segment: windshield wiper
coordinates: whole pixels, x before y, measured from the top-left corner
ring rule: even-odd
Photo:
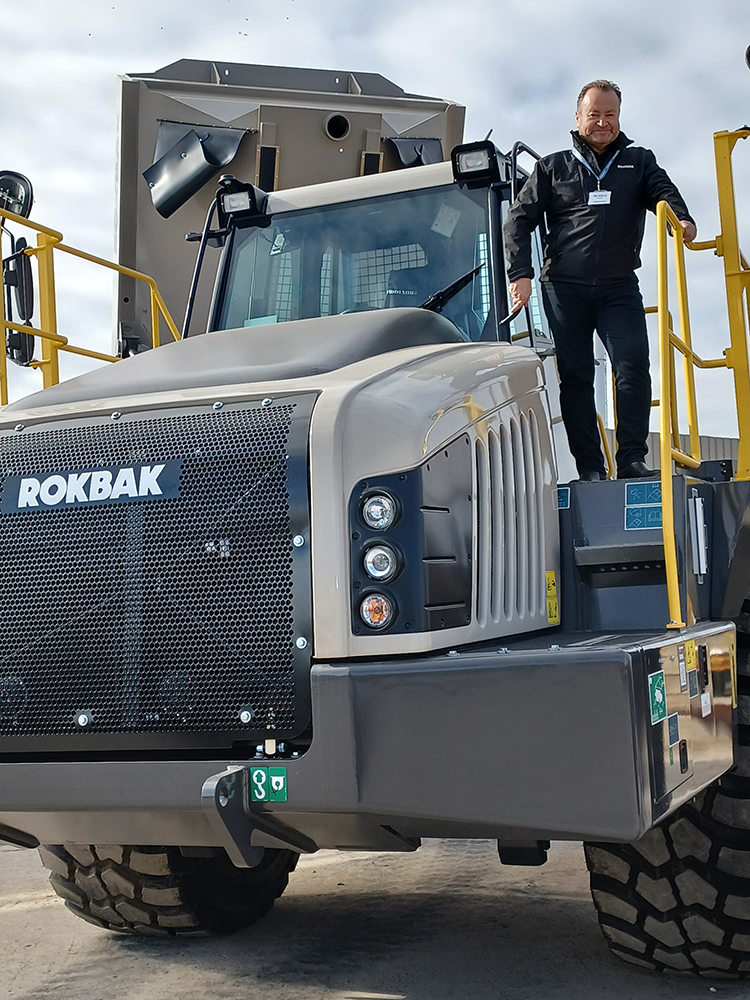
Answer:
[[[440,313],[450,299],[468,285],[477,273],[485,266],[483,262],[478,265],[471,270],[452,282],[444,288],[434,293],[417,308],[425,309]]]

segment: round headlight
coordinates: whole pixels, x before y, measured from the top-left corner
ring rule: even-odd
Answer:
[[[376,629],[382,629],[390,625],[395,616],[395,605],[386,595],[376,593],[367,595],[360,604],[360,613],[363,620],[369,627]]]
[[[395,552],[389,545],[377,545],[367,549],[364,555],[364,567],[366,572],[371,579],[382,581],[388,580],[394,576],[398,567],[398,560]]]
[[[390,495],[383,493],[370,496],[365,499],[362,508],[362,516],[365,523],[371,528],[378,530],[385,530],[395,522],[397,510],[395,501]]]

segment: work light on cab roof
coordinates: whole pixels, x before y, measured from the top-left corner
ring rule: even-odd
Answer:
[[[459,145],[453,148],[451,155],[454,179],[462,186],[475,187],[488,187],[500,181],[500,173],[497,156],[497,150],[493,142],[488,139],[482,141]]]

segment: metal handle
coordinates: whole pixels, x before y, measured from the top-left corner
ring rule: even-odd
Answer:
[[[519,153],[525,152],[534,157],[537,161],[541,160],[541,155],[521,141],[517,141],[513,146],[510,153],[511,167],[511,201],[514,201],[518,193],[517,162]]]

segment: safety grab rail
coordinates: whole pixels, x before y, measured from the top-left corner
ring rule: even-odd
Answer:
[[[657,314],[660,364],[660,470],[662,505],[662,524],[669,616],[668,628],[685,628],[680,599],[674,526],[673,460],[685,467],[696,469],[702,464],[695,387],[695,369],[728,368],[733,370],[739,434],[739,444],[736,480],[750,479],[750,366],[748,356],[748,335],[745,306],[749,306],[750,268],[739,247],[730,153],[738,139],[750,137],[750,128],[732,133],[724,132],[714,135],[721,232],[715,240],[687,244],[691,250],[713,250],[723,258],[730,332],[730,346],[721,358],[703,360],[692,347],[685,261],[685,250],[680,223],[665,201],[657,204],[657,306],[645,310]],[[682,448],[679,434],[675,356],[678,351],[683,357],[689,437],[688,451]],[[679,333],[675,331],[668,299],[668,240],[674,241],[676,279],[679,314]]]
[[[679,221],[665,201],[657,204],[657,306],[647,308],[645,312],[657,314],[660,369],[659,425],[660,435],[660,467],[663,541],[669,616],[668,628],[684,628],[686,624],[682,617],[674,526],[673,461],[696,470],[701,464],[701,450],[698,426],[694,368],[727,367],[726,357],[710,360],[701,359],[693,349],[692,345],[685,262],[685,246],[682,239],[683,231]],[[689,452],[682,449],[679,431],[675,352],[682,353],[687,401]],[[675,330],[669,304],[668,263],[668,242],[670,238],[674,241],[676,278],[679,315],[679,334]],[[699,248],[708,249],[715,246],[715,241]]]
[[[513,146],[509,154],[511,163],[510,173],[511,195],[511,203],[515,201],[519,189],[518,180],[518,167],[517,163],[519,153],[525,152],[531,156],[537,161],[541,161],[541,156],[533,149],[521,141],[516,141]]]
[[[6,290],[4,268],[0,268],[0,405],[8,404],[8,373],[5,340],[8,330],[39,338],[41,342],[41,359],[31,361],[28,366],[41,370],[44,389],[56,384],[59,380],[59,350],[97,360],[117,362],[117,357],[70,344],[67,338],[57,333],[57,321],[54,266],[54,250],[62,252],[145,282],[149,286],[150,298],[152,347],[159,347],[160,317],[164,320],[174,340],[180,340],[180,334],[154,279],[143,273],[62,244],[63,234],[0,208],[0,218],[27,228],[36,233],[36,245],[27,247],[21,252],[37,259],[39,284],[38,293],[40,324],[38,328],[8,320],[5,309]]]

